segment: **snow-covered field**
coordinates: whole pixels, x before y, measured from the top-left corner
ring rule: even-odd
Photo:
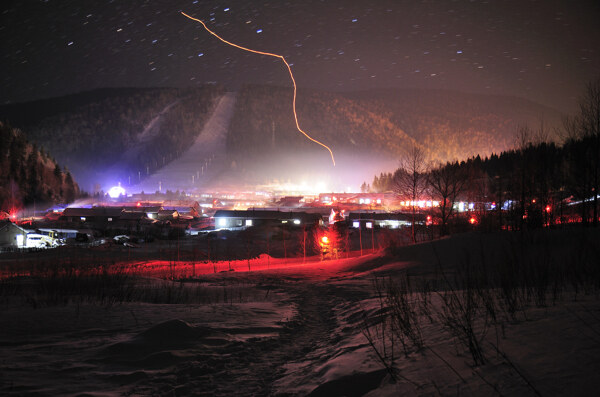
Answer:
[[[595,395],[600,387],[600,304],[598,284],[577,284],[564,283],[560,291],[549,289],[545,300],[534,297],[511,314],[503,305],[500,292],[494,293],[495,319],[483,308],[467,309],[472,298],[463,284],[454,283],[466,262],[480,269],[483,263],[510,260],[504,234],[469,234],[354,258],[320,262],[282,264],[257,270],[214,272],[197,266],[197,276],[182,283],[130,275],[126,280],[136,287],[122,289],[117,299],[95,296],[81,299],[93,286],[66,299],[48,299],[48,290],[29,288],[38,281],[30,277],[3,283],[0,293],[0,395],[295,395],[330,396],[459,395]],[[591,258],[578,256],[580,236],[570,232],[560,232],[530,239],[520,257]],[[398,331],[403,323],[398,318],[395,326],[386,326],[393,318],[385,286],[397,285],[411,292],[403,302],[420,346]],[[484,361],[477,364],[458,327],[452,327],[452,321],[472,327]],[[585,251],[598,254],[598,234],[585,235]],[[460,301],[464,312],[451,306]],[[440,283],[440,274],[448,283]]]

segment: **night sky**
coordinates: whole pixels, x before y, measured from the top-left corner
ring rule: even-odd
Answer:
[[[596,1],[370,1],[366,0],[350,1],[133,1],[83,0],[2,1],[0,16],[1,78],[0,103],[18,102],[61,95],[102,87],[143,86],[195,86],[210,82],[223,83],[231,90],[249,82],[290,86],[289,75],[279,60],[248,53],[225,45],[209,34],[200,25],[180,15],[181,10],[205,21],[211,29],[226,39],[249,48],[282,54],[292,66],[299,88],[345,91],[388,87],[450,89],[472,92],[520,96],[568,112],[573,110],[586,82],[600,77],[600,2]]]

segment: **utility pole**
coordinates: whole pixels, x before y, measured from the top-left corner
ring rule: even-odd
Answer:
[[[359,209],[359,234],[360,250],[360,254],[362,257],[363,253],[362,236],[362,231],[361,214]]]
[[[306,229],[306,225],[303,225],[303,263],[305,263],[306,257],[306,236],[307,234]]]
[[[275,149],[275,124],[273,119],[272,122],[272,148]]]
[[[372,235],[372,254],[374,251],[374,234],[375,222],[374,219],[371,225]]]

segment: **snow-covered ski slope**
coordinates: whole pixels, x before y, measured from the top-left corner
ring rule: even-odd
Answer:
[[[236,97],[236,93],[226,93],[220,99],[213,113],[196,139],[185,153],[138,184],[129,189],[130,192],[149,192],[172,190],[189,191],[202,188],[216,177],[223,168],[227,166],[225,148],[227,131],[234,109]]]

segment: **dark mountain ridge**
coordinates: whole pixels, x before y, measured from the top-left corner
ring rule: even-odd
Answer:
[[[34,101],[15,103],[0,105],[0,114],[4,121],[8,121],[22,128],[35,125],[45,119],[61,113],[68,113],[92,103],[102,102],[107,99],[131,96],[141,93],[158,93],[163,88],[144,88],[128,87],[118,88],[103,88],[52,98],[39,99]]]
[[[331,147],[334,153],[351,157],[360,155],[363,163],[384,159],[395,162],[412,146],[421,147],[433,163],[468,158],[478,154],[484,156],[514,148],[519,128],[527,125],[536,131],[542,125],[551,138],[563,115],[553,109],[519,98],[436,90],[394,89],[339,93],[299,89],[297,95],[297,109],[300,126],[312,137]],[[52,99],[0,106],[0,118],[24,130],[31,141],[44,148],[62,164],[67,165],[78,181],[82,181],[84,188],[92,192],[106,186],[106,180],[132,185],[182,155],[198,135],[224,91],[223,87],[212,85],[193,89],[161,88],[109,88]],[[295,164],[302,164],[304,154],[309,151],[320,152],[320,148],[297,131],[292,108],[292,88],[248,84],[238,92],[234,113],[228,128],[226,151],[238,171],[260,164],[264,171],[277,165],[269,165],[281,156],[295,157]],[[329,154],[323,149],[324,159]]]

